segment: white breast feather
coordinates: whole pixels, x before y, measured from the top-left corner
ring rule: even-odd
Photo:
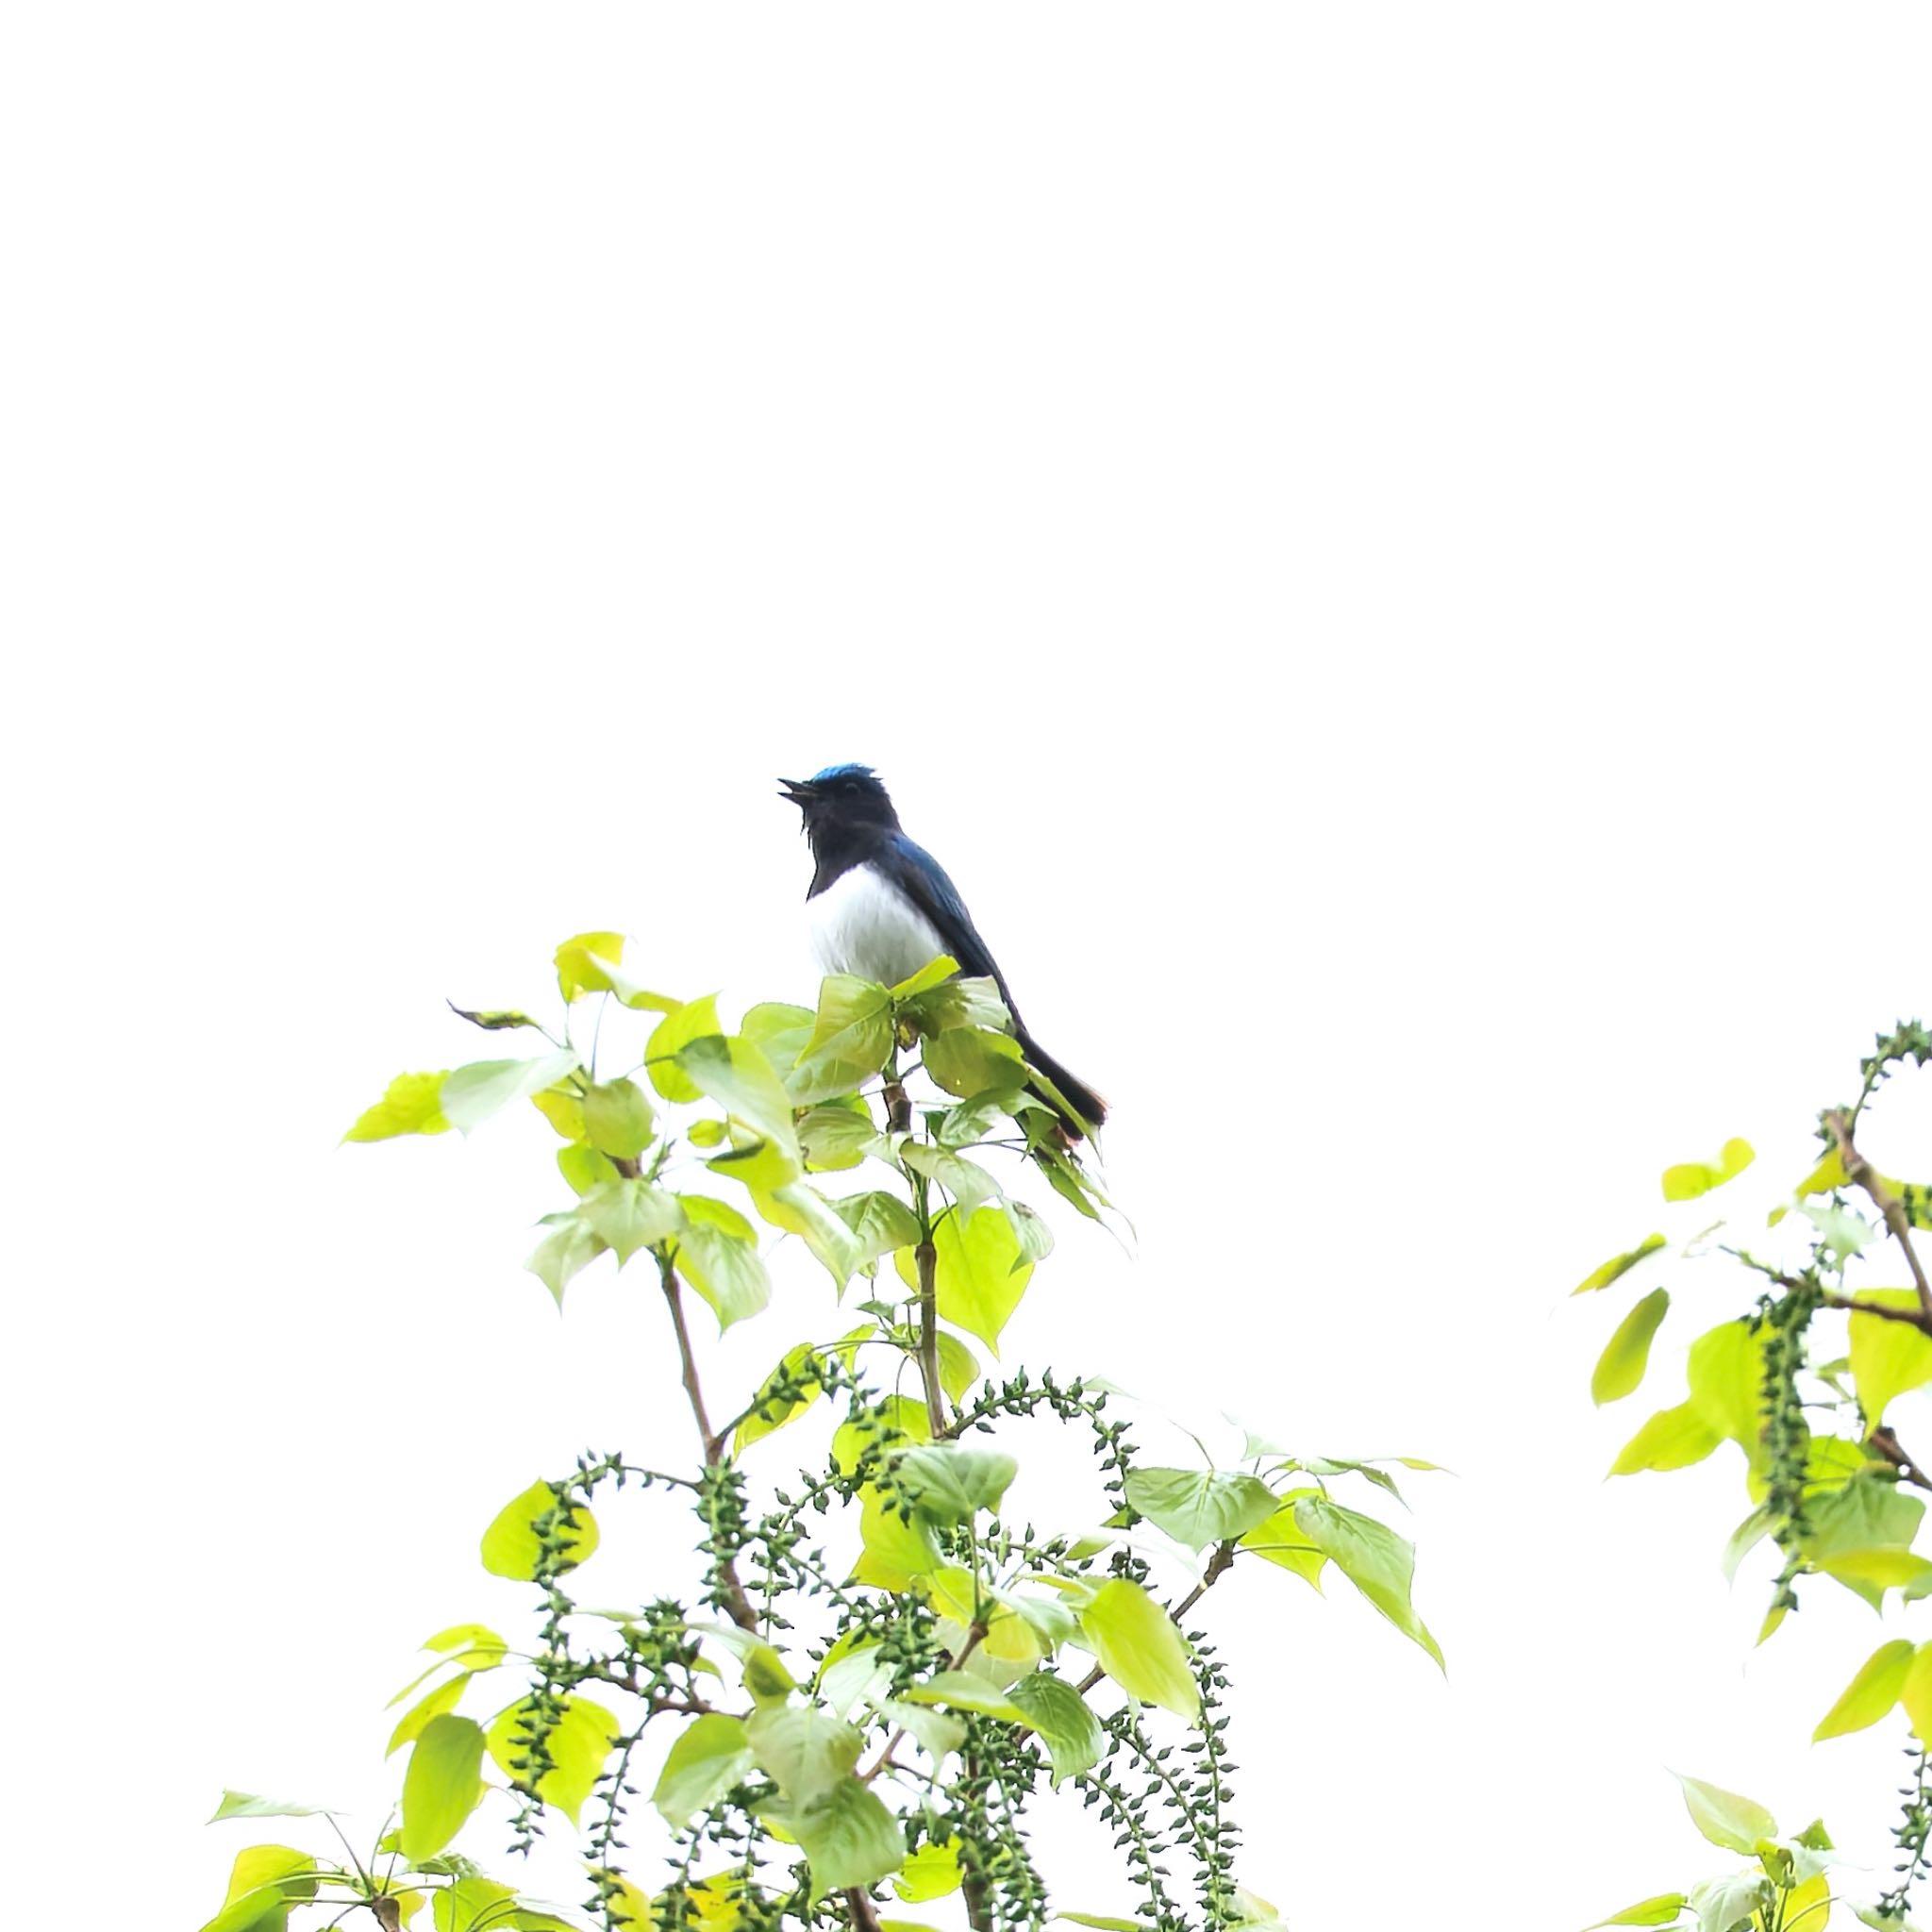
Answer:
[[[807,902],[814,949],[824,972],[850,974],[890,986],[908,977],[946,950],[941,938],[930,921],[869,864],[855,867],[842,874],[828,889]]]

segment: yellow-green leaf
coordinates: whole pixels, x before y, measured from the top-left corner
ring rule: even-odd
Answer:
[[[1640,1386],[1646,1369],[1651,1342],[1669,1307],[1669,1292],[1660,1287],[1641,1299],[1624,1317],[1600,1357],[1591,1379],[1592,1401],[1599,1406],[1626,1397]]]
[[[1023,1259],[1019,1236],[1005,1213],[978,1213],[964,1223],[958,1212],[946,1215],[933,1230],[938,1310],[941,1318],[984,1341],[997,1358],[1000,1336],[1025,1291],[1033,1271],[1032,1263]]]
[[[861,1555],[852,1573],[855,1582],[901,1592],[942,1562],[922,1524],[908,1521],[887,1506],[874,1487],[867,1484],[859,1490]]]
[[[1724,1438],[1703,1419],[1694,1406],[1689,1402],[1653,1415],[1624,1446],[1610,1468],[1609,1474],[1619,1475],[1646,1471],[1668,1471],[1689,1466],[1710,1455]]]
[[[926,1841],[910,1855],[893,1882],[895,1892],[904,1903],[922,1903],[958,1891],[962,1882],[958,1840],[950,1839],[941,1842]]]
[[[587,1558],[599,1545],[599,1529],[590,1508],[578,1505],[560,1524],[554,1522],[557,1506],[554,1492],[548,1484],[539,1480],[504,1507],[484,1533],[481,1543],[482,1566],[492,1574],[519,1581],[536,1580],[541,1566],[544,1545],[535,1525],[541,1521],[552,1525],[552,1539],[568,1544],[558,1569],[573,1568]]]
[[[529,1742],[531,1729],[540,1728],[552,1763],[537,1785],[537,1794],[576,1824],[585,1800],[590,1796],[621,1727],[611,1712],[588,1698],[574,1695],[566,1699],[555,1724],[538,1724],[538,1705],[530,1699],[500,1714],[490,1726],[486,1740],[491,1757],[507,1776],[527,1788],[529,1774],[534,1768]]]
[[[1895,1396],[1932,1382],[1932,1339],[1909,1324],[1877,1316],[1854,1314],[1849,1318],[1849,1355],[1852,1376],[1868,1429],[1881,1424],[1889,1403]],[[1900,1308],[1916,1308],[1918,1297],[1912,1289],[1861,1291],[1856,1300]]]
[[[1093,1597],[1079,1612],[1083,1645],[1091,1652],[1104,1673],[1132,1696],[1171,1711],[1192,1724],[1199,1718],[1199,1692],[1190,1665],[1187,1645],[1169,1614],[1141,1585],[1126,1577],[1114,1577],[1100,1586]]]
[[[1932,1642],[1918,1646],[1909,1663],[1900,1689],[1900,1697],[1913,1730],[1923,1744],[1932,1748]]]
[[[1760,1842],[1777,1838],[1775,1819],[1765,1807],[1752,1800],[1680,1773],[1677,1776],[1693,1823],[1702,1835],[1712,1843],[1745,1856],[1754,1856]]]
[[[1602,1932],[1602,1928],[1621,1926],[1657,1927],[1674,1924],[1684,1910],[1688,1899],[1684,1892],[1670,1892],[1649,1898],[1594,1924],[1585,1932]]]
[[[435,1856],[456,1836],[485,1790],[480,1773],[485,1745],[483,1730],[474,1720],[446,1713],[432,1720],[414,1745],[403,1783],[400,1845],[405,1857],[415,1862]]]
[[[1662,1190],[1665,1202],[1677,1202],[1696,1198],[1727,1182],[1749,1166],[1755,1158],[1755,1151],[1746,1140],[1734,1138],[1726,1141],[1715,1162],[1680,1163],[1666,1169],[1662,1176]]]
[[[1661,1233],[1652,1233],[1632,1250],[1614,1256],[1592,1272],[1572,1291],[1574,1295],[1600,1290],[1613,1282],[1640,1262],[1667,1245]]]
[[[655,1027],[646,1048],[646,1071],[653,1086],[663,1099],[683,1105],[700,1100],[702,1092],[675,1058],[682,1049],[697,1039],[723,1034],[716,1011],[716,994],[711,994],[675,1008]]]
[[[603,963],[616,964],[622,960],[625,941],[622,934],[606,931],[581,933],[560,943],[554,954],[560,993],[566,1002],[572,1002],[587,991],[612,991],[612,981]]]
[[[342,1137],[345,1141],[367,1142],[408,1134],[437,1134],[446,1131],[451,1124],[441,1111],[441,1092],[448,1073],[444,1072],[404,1074],[390,1081],[383,1099],[364,1111]]]
[[[723,1713],[707,1713],[696,1718],[674,1741],[653,1792],[653,1803],[674,1830],[683,1830],[694,1816],[702,1812],[742,1779],[755,1761],[743,1719]]]
[[[470,1673],[461,1673],[448,1678],[433,1689],[403,1716],[394,1727],[385,1751],[385,1757],[391,1756],[404,1745],[414,1741],[434,1719],[454,1709],[460,1700],[469,1680]]]
[[[644,1091],[629,1078],[589,1086],[582,1098],[585,1131],[593,1148],[617,1158],[636,1158],[651,1142],[655,1130],[653,1110]]]
[[[1899,1700],[1916,1648],[1909,1641],[1896,1640],[1879,1646],[1861,1667],[1813,1732],[1814,1741],[1864,1729],[1887,1714]]]
[[[1441,1669],[1443,1661],[1440,1647],[1414,1609],[1410,1598],[1414,1559],[1413,1545],[1379,1521],[1341,1506],[1320,1494],[1300,1499],[1292,1506],[1296,1526],[1394,1626],[1421,1647]]]

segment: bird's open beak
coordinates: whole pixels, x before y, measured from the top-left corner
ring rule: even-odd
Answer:
[[[802,808],[810,803],[817,795],[815,787],[809,781],[796,781],[781,778],[779,782],[781,789],[780,795]]]

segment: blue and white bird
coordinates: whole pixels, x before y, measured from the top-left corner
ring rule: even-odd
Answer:
[[[942,955],[950,955],[967,975],[992,977],[1012,1018],[1015,1035],[1029,1063],[1058,1090],[1078,1118],[1061,1117],[1069,1135],[1079,1139],[1106,1119],[1104,1100],[1037,1046],[1019,1014],[1007,983],[950,877],[935,858],[904,833],[887,791],[871,766],[846,764],[827,768],[806,781],[780,780],[783,795],[801,808],[816,868],[807,898],[813,942],[822,969],[893,986]]]

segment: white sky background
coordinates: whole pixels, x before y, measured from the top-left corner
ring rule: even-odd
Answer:
[[[494,7],[20,8],[0,50],[5,331],[13,1015],[10,1763],[45,1851],[9,1861],[13,1915],[49,1924],[74,1879],[138,1888],[156,1924],[210,1912],[246,1826],[201,1827],[224,1783],[383,1807],[383,1704],[433,1628],[522,1610],[473,1553],[499,1504],[587,1444],[682,1457],[687,1428],[656,1298],[599,1264],[558,1315],[520,1260],[561,1189],[535,1115],[441,1141],[338,1150],[335,1138],[392,1073],[494,1052],[441,1005],[542,1003],[558,938],[610,923],[669,991],[809,999],[805,851],[774,777],[866,758],[961,885],[1041,1039],[1113,1100],[1108,1167],[1140,1251],[1070,1225],[1010,1332],[1009,1360],[1105,1373],[1195,1420],[1230,1407],[1310,1451],[1426,1454],[1459,1473],[1413,1482],[1419,1604],[1449,1654],[1448,1684],[1350,1592],[1239,1570],[1208,1600],[1237,1676],[1247,1879],[1310,1932],[1426,1908],[1429,1924],[1563,1928],[1724,1864],[1690,1831],[1666,1764],[1743,1789],[1882,1857],[1899,1735],[1807,1747],[1807,1729],[1882,1631],[1850,1596],[1824,1596],[1755,1657],[1763,1566],[1727,1591],[1717,1555],[1744,1503],[1735,1450],[1683,1476],[1599,1482],[1617,1445],[1676,1390],[1683,1341],[1742,1304],[1729,1274],[1685,1283],[1647,1398],[1595,1416],[1587,1372],[1628,1296],[1566,1305],[1577,1277],[1657,1224],[1657,1170],[1752,1136],[1757,1210],[1807,1164],[1811,1110],[1846,1094],[1874,1029],[1932,1006],[1924,758],[1932,21],[1909,7],[504,9]],[[816,1267],[786,1256],[778,1305],[712,1373],[748,1376],[836,1319]],[[1932,1105],[1896,1100],[1873,1124],[1881,1165],[1932,1173]],[[608,1589],[649,1589],[650,1551],[612,1551]],[[1118,1908],[1098,1876],[1061,1902]]]

